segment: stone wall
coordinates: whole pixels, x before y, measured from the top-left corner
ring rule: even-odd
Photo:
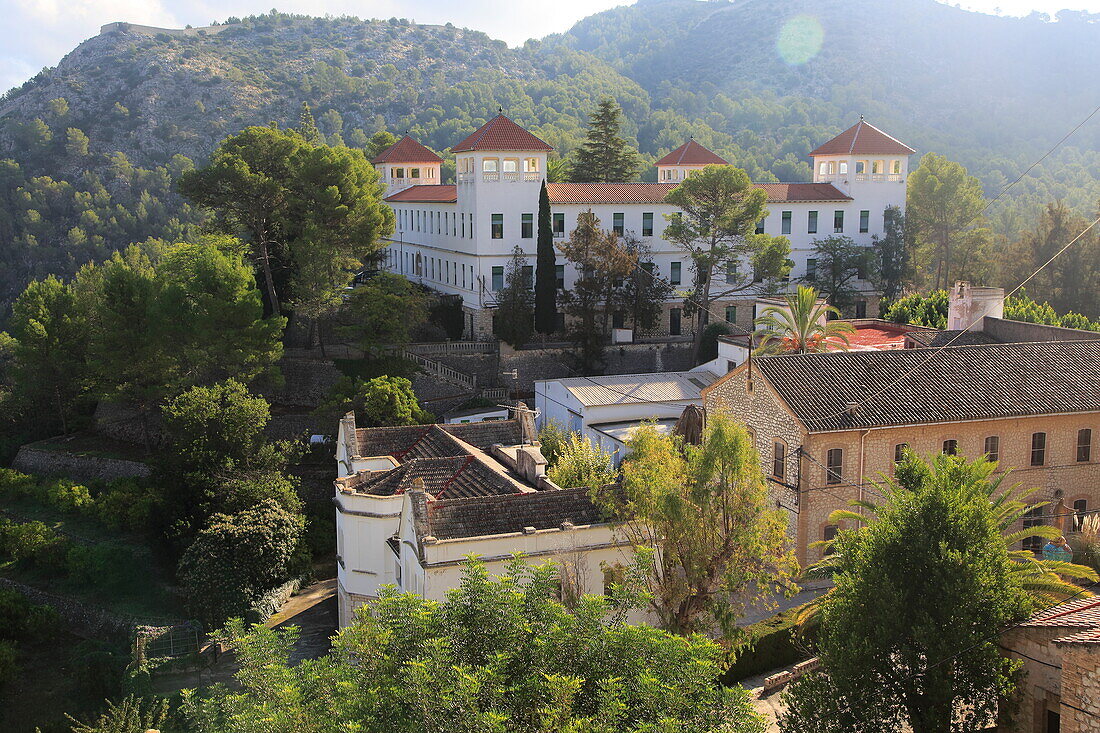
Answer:
[[[1061,733],[1100,733],[1100,642],[1068,644],[1064,646],[1062,659],[1063,667],[1061,698]]]
[[[54,449],[36,448],[34,443],[20,447],[11,467],[17,470],[28,474],[63,476],[82,482],[107,482],[123,478],[137,477],[146,478],[152,473],[150,467],[143,462],[69,453]]]
[[[100,402],[97,406],[94,414],[95,430],[98,434],[113,440],[139,445],[145,445],[145,426],[147,426],[150,445],[157,446],[163,442],[163,429],[160,414],[149,414],[144,423],[139,411],[127,405],[114,403]]]
[[[533,392],[535,380],[568,378],[578,376],[570,349],[561,347],[514,350],[501,343],[500,364],[499,368],[501,372],[517,370],[519,376],[514,383],[510,377],[503,377],[500,385],[528,393]],[[694,366],[690,342],[674,342],[662,344],[634,344],[612,345],[607,348],[605,374],[631,374],[688,370]]]

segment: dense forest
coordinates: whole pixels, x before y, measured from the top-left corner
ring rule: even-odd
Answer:
[[[569,31],[512,48],[477,31],[391,19],[313,18],[274,13],[229,21],[214,27],[154,35],[124,26],[83,42],[58,64],[0,98],[0,316],[29,279],[51,273],[71,276],[81,264],[148,237],[177,241],[194,236],[204,218],[177,194],[173,181],[183,172],[205,162],[219,140],[251,124],[295,124],[303,101],[311,106],[326,142],[364,148],[379,130],[411,134],[441,153],[501,108],[567,156],[582,141],[588,113],[603,96],[613,96],[624,108],[627,134],[643,153],[643,178],[653,177],[652,161],[692,135],[761,181],[807,179],[809,150],[863,115],[924,153],[937,152],[963,163],[993,197],[1091,111],[1092,101],[1077,93],[1100,73],[1100,23],[1083,12],[1013,19],[970,13],[929,0],[882,3],[871,0],[741,0],[735,3],[688,0],[643,0],[584,19]],[[990,209],[991,228],[1006,240],[1031,227],[1046,204],[1060,199],[1079,215],[1093,214],[1100,192],[1100,124],[1086,125]]]

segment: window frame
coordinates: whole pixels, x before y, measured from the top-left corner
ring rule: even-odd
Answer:
[[[807,234],[817,234],[819,226],[819,212],[816,210],[808,211],[807,224]]]
[[[1032,432],[1030,466],[1037,467],[1046,465],[1047,439],[1047,433],[1043,431]]]
[[[505,269],[503,265],[493,265],[491,271],[491,288],[492,292],[501,292],[504,288],[504,271]]]
[[[833,234],[839,234],[844,232],[844,210],[834,210]]]
[[[787,453],[787,447],[785,442],[779,439],[773,439],[772,469],[771,476],[780,481],[785,480],[785,473]]]
[[[646,237],[652,237],[654,230],[654,216],[653,212],[643,212],[642,217],[641,236]]]
[[[1087,463],[1091,462],[1092,434],[1092,428],[1082,428],[1077,431],[1077,439],[1075,455],[1077,463]],[[1085,438],[1084,442],[1081,438]]]
[[[838,485],[843,483],[844,467],[844,448],[837,447],[826,450],[825,475],[825,481],[826,485]],[[834,456],[838,459],[834,463]]]
[[[941,453],[945,455],[956,456],[958,455],[958,439],[947,439],[943,441],[941,448]]]
[[[520,230],[520,238],[525,239],[530,239],[534,237],[534,213],[521,213]]]
[[[859,233],[869,233],[870,210],[861,210],[859,214]]]
[[[999,435],[991,435],[985,437],[983,445],[984,451],[984,455],[986,455],[988,460],[999,462],[1000,450],[1000,440]]]
[[[504,239],[504,213],[493,213],[491,216],[491,239]]]

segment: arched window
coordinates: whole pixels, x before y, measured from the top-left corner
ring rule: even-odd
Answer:
[[[944,440],[942,447],[942,454],[954,456],[958,454],[958,441],[955,439]]]
[[[539,159],[536,157],[530,157],[525,159],[524,160],[524,172],[539,172]]]
[[[508,173],[514,173],[519,171],[519,159],[507,158],[503,160],[503,172]]]
[[[499,160],[495,158],[484,158],[482,166],[483,172],[490,173],[494,173],[499,171]]]
[[[856,162],[855,167],[855,174],[865,174],[867,171],[867,161],[862,160]]]
[[[872,174],[883,174],[883,160],[875,160],[872,164]]]
[[[901,161],[896,159],[891,161],[890,168],[890,173],[896,175],[901,175]]]
[[[984,451],[987,457],[991,461],[999,461],[999,436],[989,436],[985,438],[984,445]]]
[[[838,165],[839,175],[847,175],[848,171],[848,163],[845,161],[841,161]]]
[[[828,165],[828,174],[832,176],[835,172],[835,165],[836,165],[834,161],[830,161]]]
[[[828,167],[827,162],[823,161],[819,163],[819,175],[823,176],[827,174]]]

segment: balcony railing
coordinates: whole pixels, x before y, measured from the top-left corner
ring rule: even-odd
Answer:
[[[518,172],[513,171],[509,172],[504,172],[502,175],[503,180],[508,181],[519,181],[521,174]]]
[[[500,173],[496,172],[483,172],[483,181],[490,182],[500,181]]]
[[[873,174],[857,173],[854,178],[858,182],[863,182],[867,181],[878,182],[888,181],[889,182],[898,182],[902,181],[902,176],[899,174]]]
[[[464,172],[457,174],[457,181],[460,183],[466,183],[473,182],[476,178],[474,173]]]

